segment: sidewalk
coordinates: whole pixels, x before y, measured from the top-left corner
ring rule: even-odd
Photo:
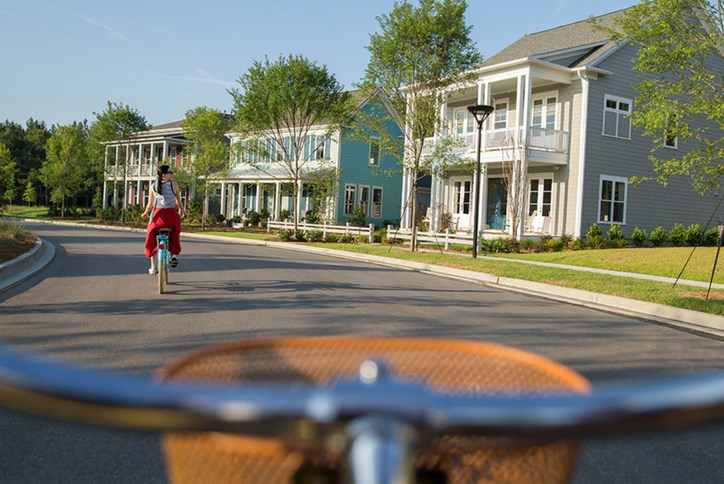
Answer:
[[[517,279],[506,278],[469,270],[455,269],[418,262],[406,261],[389,257],[375,256],[289,243],[251,239],[245,239],[184,232],[182,237],[212,240],[218,240],[230,243],[267,246],[280,249],[310,252],[333,257],[372,263],[499,287],[505,289],[639,318],[724,338],[724,316],[717,315],[603,294]],[[47,241],[40,241],[34,249],[18,258],[0,265],[0,293],[20,283],[41,270],[51,262],[56,249]],[[500,260],[580,271],[674,283],[674,279],[662,277],[557,264],[490,257],[481,257],[487,259]],[[84,225],[85,228],[144,232],[142,230],[110,226]],[[702,287],[708,287],[708,282],[679,280],[678,284]],[[711,288],[724,289],[724,284],[713,284]]]

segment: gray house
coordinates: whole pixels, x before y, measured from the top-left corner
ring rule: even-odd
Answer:
[[[459,156],[475,159],[477,152],[477,124],[467,110],[468,105],[488,104],[496,109],[484,124],[481,147],[482,172],[479,224],[485,238],[518,235],[584,236],[594,222],[606,230],[612,224],[620,224],[627,238],[636,226],[650,231],[658,226],[670,228],[676,223],[706,225],[718,205],[717,194],[705,198],[693,190],[689,178],[673,178],[666,187],[650,181],[634,187],[629,181],[632,176],[654,176],[648,157],[654,144],[631,126],[629,115],[635,110],[633,82],[637,79],[631,64],[636,49],[629,44],[610,42],[605,32],[594,29],[588,21],[582,21],[525,36],[485,61],[476,71],[477,82],[465,89],[450,93],[442,107],[448,130],[426,141],[428,153],[441,136],[457,137]],[[442,220],[452,220],[453,227],[465,232],[473,226],[474,204],[474,176],[469,172],[458,172],[444,178],[433,178],[427,215],[433,228],[439,228]],[[688,147],[676,139],[667,142],[672,158]],[[612,25],[612,19],[624,11],[619,11],[597,18],[605,25]],[[409,199],[408,180],[403,186],[403,200]],[[711,136],[722,136],[721,130],[715,126]],[[724,69],[724,57],[713,60]],[[402,226],[411,227],[409,216]]]

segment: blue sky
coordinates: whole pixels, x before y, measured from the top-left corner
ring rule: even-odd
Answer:
[[[391,11],[395,0],[196,0],[4,0],[0,5],[0,121],[9,120],[24,124],[30,116],[51,125],[94,119],[94,112],[104,111],[107,101],[124,103],[139,111],[152,125],[181,120],[187,110],[204,105],[231,112],[233,102],[226,89],[238,86],[237,80],[255,60],[287,54],[301,54],[327,67],[347,89],[362,76],[368,60],[369,35],[379,29],[376,17]],[[635,5],[637,0],[468,0],[467,22],[473,26],[472,37],[483,56],[487,58],[525,34],[539,31]]]

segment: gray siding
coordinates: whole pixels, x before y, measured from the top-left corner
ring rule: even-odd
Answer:
[[[598,223],[598,211],[600,174],[628,178],[635,176],[646,177],[655,175],[648,157],[654,142],[642,136],[642,132],[632,127],[631,140],[627,140],[603,136],[604,96],[608,94],[631,99],[636,98],[633,86],[637,75],[631,70],[634,47],[625,46],[596,66],[614,73],[590,82],[585,178],[582,223],[582,236],[593,223]],[[676,177],[665,187],[653,181],[636,186],[629,184],[626,205],[626,224],[622,227],[628,238],[636,225],[649,231],[658,226],[669,229],[676,223],[687,225],[698,222],[703,228],[714,212],[718,199],[713,196],[703,197],[692,189],[690,178]],[[679,142],[679,150],[666,150],[671,157],[688,148]],[[606,230],[607,224],[599,224]]]

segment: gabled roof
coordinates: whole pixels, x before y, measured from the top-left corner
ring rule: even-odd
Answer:
[[[589,65],[618,44],[609,40],[607,32],[593,28],[593,26],[588,19],[535,33],[526,35],[481,63],[481,67],[487,67],[521,59],[534,59],[547,60],[567,67],[574,68]],[[615,18],[623,14],[624,9],[594,18],[605,27],[613,27]]]

